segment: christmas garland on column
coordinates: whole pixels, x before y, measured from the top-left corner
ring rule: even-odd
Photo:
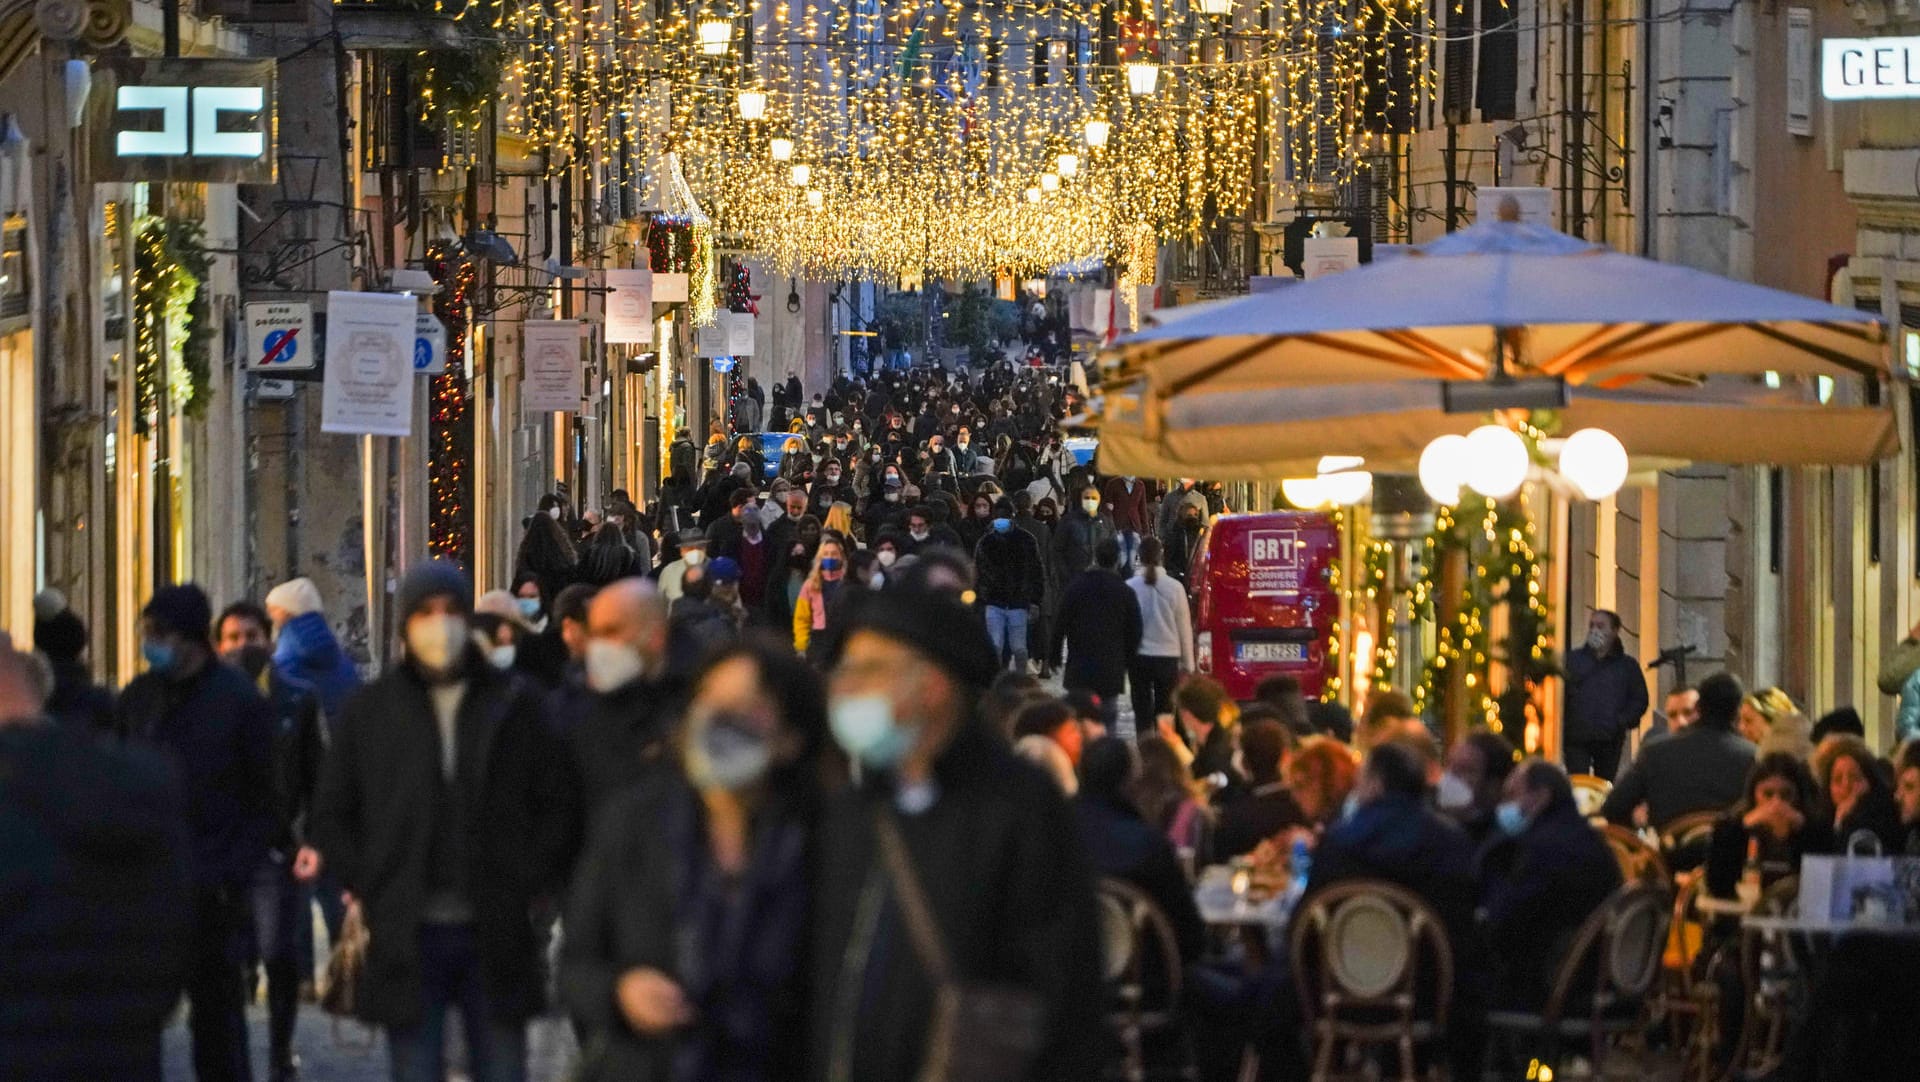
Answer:
[[[147,216],[140,222],[135,244],[132,307],[134,350],[135,431],[147,436],[157,415],[163,379],[174,412],[191,417],[201,416],[210,398],[212,330],[206,285],[211,267],[200,222]]]
[[[446,328],[446,364],[444,373],[429,378],[428,483],[428,550],[436,557],[471,567],[472,523],[471,511],[473,431],[468,419],[467,348],[472,292],[479,278],[473,263],[446,246],[437,244],[428,249],[427,268],[442,288],[433,303],[434,314]]]

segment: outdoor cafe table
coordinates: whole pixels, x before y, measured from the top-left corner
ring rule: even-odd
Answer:
[[[1768,995],[1776,1010],[1785,1012],[1786,1033],[1795,1033],[1809,1020],[1807,994],[1820,983],[1822,973],[1833,960],[1836,945],[1858,938],[1904,944],[1920,943],[1920,925],[1866,920],[1839,920],[1823,917],[1808,918],[1797,915],[1748,914],[1741,917],[1742,971],[1750,1006],[1739,1039],[1734,1063],[1743,1063],[1755,1049],[1755,1042],[1767,1040],[1760,1032],[1769,1025],[1751,1006],[1752,999],[1766,987],[1784,988],[1783,982],[1797,987],[1794,993]],[[1762,944],[1771,938],[1780,952],[1769,957]],[[1779,1056],[1779,1046],[1767,1050],[1763,1058]],[[1780,1066],[1777,1058],[1765,1064],[1763,1070]]]
[[[1250,967],[1257,968],[1265,964],[1271,954],[1270,946],[1273,940],[1284,935],[1291,918],[1294,898],[1284,892],[1268,900],[1257,902],[1235,897],[1227,892],[1202,886],[1194,891],[1196,906],[1203,921],[1220,940],[1239,939]]]

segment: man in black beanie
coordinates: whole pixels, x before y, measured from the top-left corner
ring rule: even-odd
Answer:
[[[409,569],[396,590],[394,612],[403,631],[404,657],[345,703],[316,797],[311,848],[301,851],[294,872],[309,880],[327,866],[364,912],[369,945],[357,1006],[361,1019],[386,1029],[394,1082],[438,1082],[446,1074],[443,1042],[449,1009],[460,1011],[474,1082],[524,1082],[527,1068],[526,1021],[545,1004],[533,914],[539,902],[556,894],[575,818],[555,739],[543,720],[539,689],[489,665],[470,636],[472,586],[455,564],[435,560]]]
[[[1029,1066],[1019,1076],[1061,1082],[1097,1078],[1104,1054],[1098,926],[1091,875],[1069,809],[1052,779],[1018,758],[976,715],[980,695],[999,669],[979,613],[948,593],[899,585],[862,597],[852,608],[831,669],[830,723],[835,740],[859,767],[860,784],[831,798],[822,818],[813,962],[816,982],[811,1030],[826,1075],[863,1080],[919,1077],[928,1056],[938,986],[918,952],[902,899],[909,895],[882,850],[895,844],[917,880],[958,980],[1019,987],[1035,994],[1045,1014]]]
[[[92,735],[103,735],[112,728],[113,696],[106,688],[94,682],[91,672],[83,659],[88,647],[87,626],[72,610],[63,594],[49,588],[34,598],[34,648],[48,659],[54,675],[54,689],[46,705],[46,714],[55,721]]]
[[[195,1075],[202,1082],[251,1079],[242,970],[249,952],[249,885],[267,853],[274,826],[271,711],[266,700],[248,676],[216,659],[209,637],[212,614],[208,598],[197,586],[186,584],[158,588],[143,611],[141,652],[149,670],[126,685],[115,710],[115,730],[129,741],[150,743],[169,755],[179,772],[186,799],[194,885],[194,956],[187,988]]]

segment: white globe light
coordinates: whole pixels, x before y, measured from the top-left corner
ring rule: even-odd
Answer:
[[[1526,443],[1518,434],[1502,425],[1490,424],[1479,427],[1467,436],[1466,485],[1482,495],[1495,499],[1505,498],[1517,491],[1526,480],[1530,462]]]
[[[1617,492],[1623,484],[1629,471],[1629,462],[1626,450],[1617,438],[1603,429],[1588,428],[1577,431],[1566,439],[1560,451],[1559,472],[1589,500],[1600,500]]]
[[[1328,502],[1341,506],[1352,506],[1366,500],[1371,494],[1374,475],[1357,467],[1364,465],[1364,458],[1349,456],[1324,456],[1318,463],[1318,483]]]
[[[780,162],[788,161],[792,158],[794,150],[794,143],[792,139],[784,137],[775,137],[770,140],[769,146],[770,156],[773,161]]]
[[[1451,506],[1459,502],[1461,488],[1465,481],[1466,465],[1469,451],[1466,437],[1450,434],[1437,437],[1424,449],[1418,464],[1418,474],[1423,489],[1436,504]]]
[[[1287,501],[1295,507],[1309,510],[1327,506],[1330,502],[1329,495],[1320,477],[1311,478],[1288,478],[1281,481],[1282,492]]]

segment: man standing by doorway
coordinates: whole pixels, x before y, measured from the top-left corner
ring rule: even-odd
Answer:
[[[1592,774],[1611,781],[1615,778],[1626,734],[1636,728],[1650,705],[1645,680],[1638,660],[1624,652],[1620,639],[1621,621],[1615,612],[1596,609],[1590,618],[1586,642],[1567,656],[1563,737],[1563,758],[1569,774]]]

